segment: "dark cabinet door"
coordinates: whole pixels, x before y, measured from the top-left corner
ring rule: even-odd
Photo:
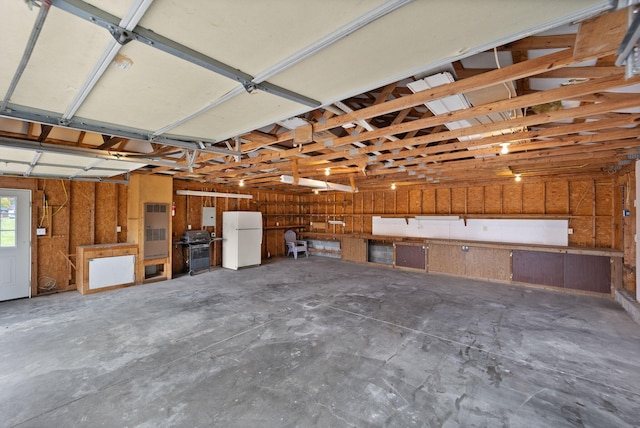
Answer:
[[[395,265],[401,267],[406,267],[424,270],[426,267],[426,253],[425,246],[421,245],[409,245],[395,244]]]
[[[574,289],[604,293],[609,293],[611,285],[611,271],[610,258],[606,256],[600,256],[576,254],[549,253],[529,251],[514,250],[512,263],[513,281]]]
[[[514,250],[512,254],[512,267],[513,281],[535,284],[546,285],[560,287],[564,287],[564,254],[548,253],[533,251]]]
[[[570,254],[566,254],[564,270],[565,286],[567,288],[605,293],[610,293],[611,289],[611,265],[609,257],[588,255]]]

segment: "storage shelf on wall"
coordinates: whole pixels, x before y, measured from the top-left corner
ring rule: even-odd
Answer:
[[[292,229],[303,229],[307,227],[309,227],[305,225],[283,225],[279,226],[269,226],[263,227],[263,230],[273,230]]]
[[[309,214],[263,214],[265,213],[261,214],[265,217],[302,217],[307,215]]]
[[[601,215],[580,215],[558,214],[520,214],[516,213],[512,214],[474,214],[452,213],[416,213],[404,214],[382,213],[342,213],[338,214],[322,213],[309,213],[308,216],[317,217],[337,216],[344,217],[378,216],[385,218],[413,218],[417,216],[459,216],[462,220],[463,218],[470,219],[558,219],[587,218],[598,217],[602,218],[611,217],[609,214]]]
[[[332,205],[330,206],[339,205],[350,205],[353,203],[350,201],[340,201],[338,202],[292,202],[291,205],[301,206],[322,205]],[[253,204],[262,205],[281,205],[284,203],[280,201],[252,201]]]

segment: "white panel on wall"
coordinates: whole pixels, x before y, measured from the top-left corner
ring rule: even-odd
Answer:
[[[215,227],[216,225],[216,208],[214,207],[203,207],[202,210],[202,226],[204,227],[211,226]]]
[[[132,283],[135,282],[135,255],[120,256],[89,259],[89,289],[95,289],[112,286]]]
[[[461,219],[442,217],[438,219],[392,218],[384,218],[377,216],[372,218],[372,234],[377,235],[399,236],[442,239],[454,239],[474,241],[568,246],[568,220],[518,219],[469,219],[465,221]]]

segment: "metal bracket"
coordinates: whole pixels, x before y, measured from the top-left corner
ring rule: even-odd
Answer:
[[[109,26],[108,29],[110,33],[114,38],[116,42],[123,46],[133,40],[133,36],[131,32],[124,28],[120,27]]]

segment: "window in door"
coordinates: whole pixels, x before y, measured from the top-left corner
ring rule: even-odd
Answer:
[[[0,196],[0,248],[11,247],[16,247],[16,212],[17,198],[15,197]]]

